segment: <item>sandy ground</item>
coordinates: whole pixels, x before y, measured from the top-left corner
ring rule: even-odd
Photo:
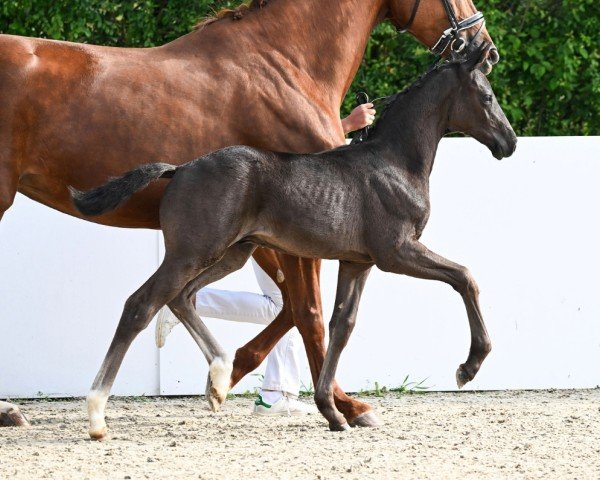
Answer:
[[[34,425],[28,429],[0,428],[0,478],[23,479],[54,478],[82,479],[87,478],[133,479],[146,478],[258,479],[471,478],[574,478],[585,479],[600,478],[600,389],[580,391],[470,393],[430,393],[414,395],[373,397],[366,399],[375,406],[386,425],[376,429],[358,429],[344,433],[330,433],[321,416],[265,418],[249,415],[252,399],[246,398],[230,399],[219,414],[211,414],[200,398],[146,399],[112,399],[108,408],[109,440],[100,443],[87,440],[84,400],[52,402],[37,401],[21,403]]]

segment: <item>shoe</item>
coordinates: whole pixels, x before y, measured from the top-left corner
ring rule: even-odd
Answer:
[[[286,396],[284,396],[272,405],[265,402],[260,394],[254,404],[253,414],[265,416],[294,416],[318,413],[318,409],[314,406]]]
[[[175,326],[180,323],[179,321],[171,311],[168,306],[165,305],[159,312],[158,317],[156,322],[155,333],[155,343],[158,348],[162,348],[165,344],[167,337]]]

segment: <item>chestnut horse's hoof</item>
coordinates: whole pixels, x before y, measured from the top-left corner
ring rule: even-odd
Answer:
[[[456,380],[458,388],[461,389],[466,383],[470,382],[473,378],[467,371],[464,364],[463,364],[461,365],[460,365],[456,372]]]
[[[351,427],[377,427],[381,425],[381,422],[377,415],[372,411],[368,411],[356,417],[356,418],[349,422]]]
[[[330,431],[339,432],[348,431],[352,430],[351,426],[347,423],[341,424],[331,424],[330,422],[329,427]]]
[[[9,427],[13,426],[20,427],[27,427],[31,425],[28,420],[18,407],[18,406],[5,402],[0,402],[0,426],[5,427]]]

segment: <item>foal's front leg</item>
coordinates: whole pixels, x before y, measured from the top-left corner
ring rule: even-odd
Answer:
[[[325,356],[325,348],[319,280],[320,260],[300,258],[264,249],[260,249],[254,257],[265,271],[277,282],[284,298],[284,307],[276,319],[272,322],[253,339],[245,345],[237,350],[232,375],[232,387],[245,375],[258,367],[282,336],[295,324],[302,335],[314,385],[317,385]],[[344,416],[351,426],[372,427],[379,425],[379,420],[369,405],[345,394],[340,386],[334,381],[333,392],[336,407]]]
[[[351,429],[345,418],[336,408],[334,398],[334,379],[341,353],[347,343],[355,324],[358,307],[364,286],[372,265],[349,263],[341,261],[338,274],[338,282],[334,309],[329,327],[330,331],[330,338],[326,356],[315,391],[315,401],[320,411],[329,422],[329,426],[332,431],[341,431]]]
[[[444,282],[452,286],[462,296],[467,312],[471,335],[471,344],[469,354],[465,363],[460,365],[456,373],[457,387],[462,388],[465,384],[473,379],[479,370],[482,363],[491,350],[491,342],[483,320],[478,300],[479,294],[479,289],[469,270],[465,267],[450,261],[430,251],[422,244],[415,240],[407,240],[400,248],[395,257],[381,262],[377,262],[378,267],[385,271],[390,271],[419,278],[437,280]]]
[[[322,317],[322,309],[320,291],[320,260],[293,257],[285,254],[278,254],[285,278],[282,290],[287,289],[295,324],[302,336],[313,379],[314,385],[318,383],[326,353],[325,348],[325,335]],[[333,387],[333,394],[336,408],[342,413],[351,426],[374,427],[380,423],[371,406],[354,398],[347,396],[340,386],[334,380]],[[283,313],[275,321],[279,320]]]

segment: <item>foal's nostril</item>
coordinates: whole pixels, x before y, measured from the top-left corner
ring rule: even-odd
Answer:
[[[498,63],[500,59],[500,56],[498,50],[494,47],[493,47],[489,50],[488,55],[488,60],[490,64],[494,65]]]

